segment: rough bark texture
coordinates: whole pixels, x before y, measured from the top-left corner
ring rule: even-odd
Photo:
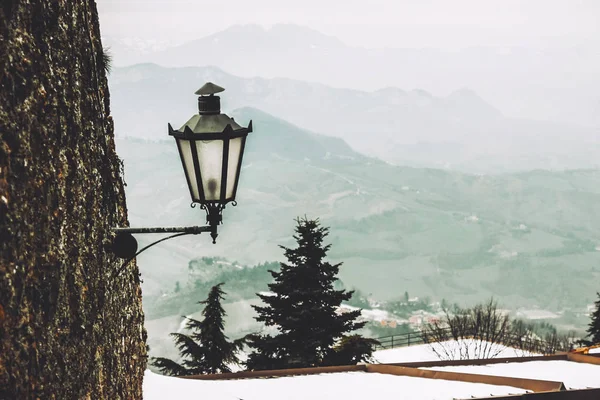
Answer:
[[[110,227],[127,225],[125,198],[119,160],[115,152],[107,83],[96,6],[94,1],[1,0],[0,8],[0,399],[141,399],[141,385],[146,363],[145,335],[137,266],[133,262],[117,277],[115,271],[123,264],[106,249],[111,240]]]

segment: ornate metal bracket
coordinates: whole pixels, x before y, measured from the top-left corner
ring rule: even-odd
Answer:
[[[130,228],[128,227],[116,227],[111,229],[116,235],[112,243],[112,250],[115,255],[120,258],[126,259],[122,266],[114,273],[113,278],[117,276],[125,267],[130,262],[141,253],[151,247],[164,241],[177,237],[191,234],[196,235],[205,232],[210,233],[214,244],[218,235],[217,228],[222,222],[222,212],[226,204],[216,203],[208,203],[206,204],[201,204],[200,208],[206,211],[206,218],[207,226],[177,227]],[[175,234],[158,240],[146,246],[138,251],[138,243],[132,234],[146,234],[149,233],[175,233]],[[192,202],[191,207],[194,208],[197,204]],[[237,203],[233,201],[234,207]]]
[[[144,228],[112,228],[112,231],[116,233],[116,236],[113,241],[112,250],[119,258],[132,258],[138,255],[142,252],[156,244],[174,237],[192,234],[196,235],[205,232],[213,232],[213,226],[194,226],[192,227],[166,227]],[[137,241],[132,234],[147,234],[149,233],[179,233],[176,235],[161,239],[150,244],[139,251],[137,251]]]
[[[113,240],[112,247],[113,252],[117,257],[126,259],[122,266],[113,274],[113,279],[137,256],[149,248],[164,241],[177,237],[191,234],[196,235],[205,232],[210,232],[213,237],[213,243],[215,243],[216,235],[216,225],[211,226],[175,227],[136,228],[119,227],[110,229],[117,234]],[[138,251],[138,245],[137,241],[132,234],[146,234],[149,233],[174,233],[176,234],[157,240]]]

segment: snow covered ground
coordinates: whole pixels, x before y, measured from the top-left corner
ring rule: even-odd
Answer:
[[[348,372],[263,379],[220,380],[216,381],[183,379],[158,375],[146,370],[143,389],[145,400],[200,398],[214,400],[265,400],[298,399],[333,400],[337,399],[352,400],[363,400],[367,398],[386,398],[420,400],[449,400],[457,398],[486,397],[494,395],[503,395],[524,393],[524,389],[483,384],[362,372]],[[434,370],[547,380],[564,382],[568,389],[578,389],[592,387],[600,387],[600,366],[566,361],[555,360],[551,361],[533,361],[521,363],[508,363],[477,366],[456,366],[428,368]],[[373,354],[378,362],[383,363],[429,361],[440,360],[428,344],[378,351]],[[498,357],[515,357],[523,355],[521,351],[501,346],[497,346]],[[444,347],[457,349],[471,346],[471,352],[477,341],[444,343]]]
[[[431,345],[427,344],[376,351],[373,355],[376,363],[393,363],[450,360],[489,358],[492,354],[493,358],[518,357],[540,355],[496,344],[487,343],[471,339],[467,340],[442,342]],[[484,351],[483,347],[487,345]]]
[[[145,400],[181,399],[196,398],[211,400],[303,400],[307,399],[318,400],[332,400],[336,399],[353,400],[363,400],[367,398],[385,398],[419,400],[451,400],[457,398],[465,398],[524,393],[522,389],[512,387],[401,376],[375,373],[355,372],[335,373],[266,379],[251,379],[219,381],[191,380],[161,376],[146,370],[143,388]]]
[[[553,361],[535,361],[520,363],[515,363],[495,364],[476,366],[455,366],[422,368],[440,371],[458,372],[521,378],[545,380],[563,382],[569,390],[589,388],[600,388],[600,365],[596,365],[567,361],[555,360]]]

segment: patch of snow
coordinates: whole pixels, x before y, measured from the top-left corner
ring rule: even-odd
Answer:
[[[361,309],[361,321],[365,321],[385,322],[385,325],[395,322],[396,324],[406,322],[405,320],[401,319],[387,311],[382,310],[378,309]],[[346,304],[342,304],[336,311],[338,314],[342,314],[346,312],[356,311],[360,308],[352,306]]]
[[[414,345],[416,346],[402,347],[385,350],[378,350],[373,353],[373,358],[376,362],[381,363],[417,362],[420,361],[438,361],[439,359],[431,349],[429,345]]]
[[[503,251],[499,254],[501,258],[505,258],[505,259],[509,258],[513,258],[517,256],[518,256],[518,252],[514,251]]]
[[[517,311],[517,317],[522,317],[526,319],[534,320],[539,319],[555,319],[561,316],[557,314],[546,310],[535,309],[531,310],[524,310],[522,309]]]
[[[278,400],[282,399],[293,400],[307,399],[320,400],[340,399],[351,400],[363,400],[367,398],[409,398],[413,400],[451,400],[455,398],[486,397],[492,395],[502,395],[522,393],[527,391],[518,388],[483,384],[392,375],[376,373],[354,372],[321,374],[264,379],[220,380],[214,381],[184,379],[162,376],[146,370],[143,386],[144,399],[151,400],[194,398],[200,397],[213,400]]]
[[[497,376],[512,377],[546,380],[563,382],[569,390],[589,388],[591,387],[600,388],[600,365],[596,365],[558,360],[550,360],[548,361],[533,361],[521,363],[512,363],[494,364],[475,366],[454,366],[423,368],[432,370],[481,374]]]
[[[418,345],[377,351],[373,353],[373,357],[376,362],[381,363],[419,362],[424,361],[439,361],[441,357],[437,354],[445,355],[444,359],[460,359],[461,353],[467,359],[474,359],[483,358],[484,353],[481,347],[487,343],[488,347],[491,351],[485,351],[485,354],[492,354],[496,358],[503,358],[540,355],[500,345],[469,339],[458,341],[450,341],[439,343]]]
[[[475,215],[471,215],[471,216],[465,218],[466,221],[471,222],[477,222],[481,219]]]
[[[189,319],[193,317],[189,315],[183,318],[176,332],[178,333],[182,333],[184,330],[188,320]]]
[[[363,309],[361,315],[365,318],[369,320],[377,321],[388,320],[392,319],[392,318],[389,312],[383,310],[371,309]]]
[[[594,303],[590,304],[588,304],[586,309],[587,309],[588,314],[589,313],[591,313],[595,310],[595,306],[596,307]]]
[[[517,251],[513,251],[505,249],[504,249],[502,245],[497,244],[493,246],[488,251],[488,252],[493,253],[504,259],[512,258],[517,257],[519,253]]]

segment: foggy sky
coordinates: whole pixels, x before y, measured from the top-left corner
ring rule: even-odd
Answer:
[[[304,0],[300,1],[272,0],[176,0],[172,1],[150,0],[97,0],[103,36],[136,37],[182,42],[196,39],[222,30],[232,25],[253,23],[265,26],[280,23],[291,23],[306,26],[337,37],[349,45],[367,47],[430,47],[444,49],[454,49],[475,46],[565,46],[598,44],[600,33],[600,1],[596,0],[372,0]]]

